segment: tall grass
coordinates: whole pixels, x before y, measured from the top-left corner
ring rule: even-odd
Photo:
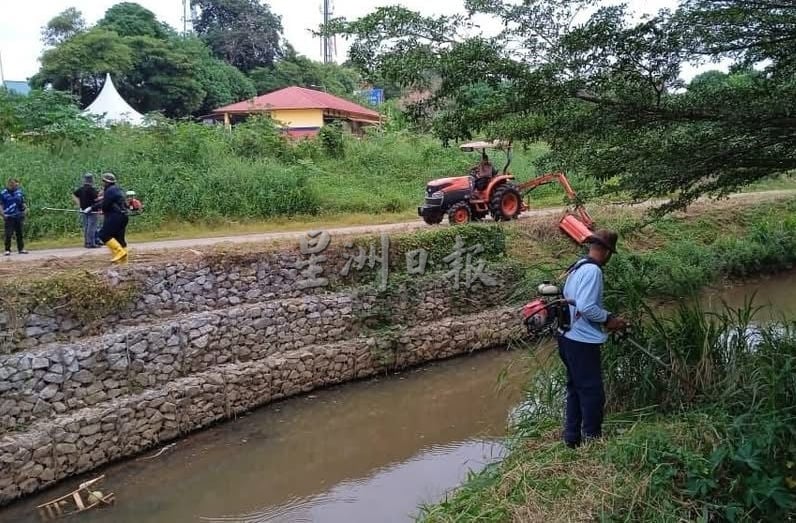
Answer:
[[[160,127],[152,130],[116,130],[102,134],[93,142],[83,145],[66,145],[56,150],[40,145],[17,143],[0,145],[0,177],[19,177],[26,193],[31,211],[27,224],[27,234],[33,238],[62,235],[75,231],[75,215],[43,211],[43,207],[72,208],[71,193],[79,184],[83,173],[92,171],[98,184],[100,173],[113,171],[123,189],[133,189],[145,203],[145,214],[132,220],[138,230],[156,229],[166,220],[189,221],[247,218],[316,213],[321,209],[318,197],[310,186],[308,176],[294,166],[286,166],[267,158],[246,158],[233,153],[234,141],[217,130],[198,125],[180,124]]]
[[[757,207],[737,207],[729,217],[726,210],[709,210],[699,217],[684,219],[668,217],[641,230],[626,230],[620,237],[620,250],[605,268],[606,304],[610,310],[622,309],[631,313],[644,311],[644,303],[650,298],[678,299],[695,295],[699,290],[724,278],[735,278],[790,268],[796,264],[796,199]],[[529,231],[519,226],[509,231],[509,253],[524,261],[527,268],[525,276],[516,286],[514,297],[524,303],[542,280],[556,278],[576,259],[574,255],[560,255],[572,250],[568,240],[555,230]],[[626,217],[614,216],[599,220],[602,226],[617,230],[623,227]]]
[[[649,355],[627,341],[613,340],[605,346],[603,355],[609,411],[604,439],[574,451],[560,443],[560,421],[565,382],[563,369],[537,373],[529,390],[528,405],[514,429],[507,460],[471,477],[456,494],[437,505],[424,508],[423,521],[629,521],[646,522],[715,521],[787,521],[796,509],[796,407],[796,323],[755,326],[755,308],[751,301],[739,308],[706,314],[697,303],[686,303],[664,315],[650,314],[633,336]]]
[[[438,505],[426,507],[420,519],[427,521],[640,521],[667,522],[694,521],[787,521],[796,510],[796,373],[796,324],[792,318],[762,326],[754,319],[760,311],[751,299],[741,307],[713,312],[704,311],[696,297],[701,288],[720,279],[788,268],[796,262],[796,201],[743,210],[728,215],[710,212],[685,220],[668,218],[637,232],[624,234],[621,251],[606,268],[606,299],[609,309],[622,311],[634,321],[633,343],[612,338],[602,351],[609,414],[604,431],[607,438],[574,451],[566,448],[559,439],[566,377],[554,351],[531,349],[539,370],[529,380],[527,400],[514,419],[508,441],[510,452],[504,461],[470,477],[460,490]],[[558,271],[530,268],[520,290]],[[534,262],[550,260],[562,247],[553,245],[552,250],[534,250]],[[659,309],[660,297],[675,298]]]
[[[403,133],[372,133],[361,139],[345,136],[342,153],[311,139],[292,144],[279,135],[271,122],[255,119],[228,132],[221,129],[190,123],[162,123],[150,129],[119,129],[91,134],[85,141],[49,143],[0,142],[0,179],[19,177],[32,209],[27,225],[29,238],[51,237],[78,233],[74,215],[41,211],[42,207],[72,207],[71,195],[85,172],[114,172],[125,189],[135,190],[145,203],[145,213],[131,222],[131,230],[155,230],[167,223],[220,223],[302,215],[364,213],[408,213],[422,202],[425,183],[436,177],[462,175],[477,159],[475,154],[462,153],[456,147],[445,148],[429,137]],[[530,163],[545,150],[541,145],[515,153],[514,170],[522,180],[536,174]],[[549,203],[563,201],[561,192],[551,189],[548,195],[540,191],[536,196]]]

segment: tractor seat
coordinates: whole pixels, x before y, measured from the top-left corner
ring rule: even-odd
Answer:
[[[485,190],[488,185],[490,180],[489,177],[486,177],[482,176],[480,177],[476,177],[475,179],[474,186],[476,190],[481,191]]]

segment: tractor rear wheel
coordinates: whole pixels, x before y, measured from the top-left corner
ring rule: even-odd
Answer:
[[[452,225],[459,225],[468,223],[471,219],[471,212],[469,204],[464,201],[452,205],[447,212],[449,223]]]
[[[491,214],[496,221],[509,221],[517,218],[521,211],[522,205],[522,199],[520,194],[515,185],[511,183],[504,183],[495,189],[491,196],[489,205]]]

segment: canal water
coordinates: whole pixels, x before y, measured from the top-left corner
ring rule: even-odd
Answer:
[[[703,294],[702,301],[706,310],[722,310],[724,302],[731,308],[742,308],[747,300],[752,300],[753,305],[761,308],[754,318],[758,321],[778,321],[784,319],[796,319],[796,270],[774,275],[757,278],[740,285],[734,285],[706,290]]]
[[[466,477],[467,473],[501,457],[503,449],[498,441],[503,437],[510,410],[522,400],[522,385],[527,379],[524,356],[518,351],[492,350],[433,364],[397,375],[339,386],[261,408],[241,418],[189,436],[158,457],[150,459],[158,450],[105,469],[107,490],[115,492],[117,500],[113,508],[89,512],[79,518],[81,522],[147,523],[212,522],[386,522],[411,520],[420,504],[437,500]],[[78,480],[66,480],[59,488],[13,506],[11,511],[0,512],[0,521],[37,522],[34,506],[74,487]]]
[[[278,522],[402,522],[412,520],[421,504],[438,501],[472,472],[501,457],[504,450],[500,443],[511,411],[522,401],[522,385],[527,381],[531,359],[519,351],[493,350],[436,363],[404,373],[335,387],[267,406],[241,418],[189,436],[157,456],[158,450],[106,468],[106,489],[116,493],[115,507],[93,511],[74,519],[85,523]],[[705,291],[704,302],[707,309],[720,308],[722,301],[739,308],[747,297],[756,292],[755,304],[772,306],[776,314],[763,310],[760,319],[796,318],[796,271],[735,286]],[[34,506],[69,490],[80,481],[74,477],[51,490],[0,511],[0,522],[37,522]]]

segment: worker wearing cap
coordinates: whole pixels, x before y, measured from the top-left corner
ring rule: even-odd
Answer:
[[[601,230],[593,233],[589,239],[590,247],[587,257],[577,262],[569,271],[563,291],[564,298],[569,302],[571,322],[570,327],[558,336],[559,355],[567,371],[567,390],[563,441],[572,448],[579,446],[584,439],[591,440],[601,437],[605,396],[603,386],[600,351],[608,336],[606,332],[620,330],[626,327],[626,321],[609,313],[603,306],[603,278],[602,267],[607,264],[615,251],[618,237],[614,231]]]
[[[93,183],[93,176],[90,172],[83,175],[83,185],[73,192],[73,198],[80,209],[84,209],[93,206],[96,202],[98,198],[98,193]],[[96,213],[83,213],[81,216],[84,235],[84,248],[93,248],[100,247],[96,239],[97,223],[98,219]]]
[[[136,215],[141,213],[143,209],[143,205],[140,200],[136,197],[136,193],[133,191],[127,191],[126,193],[128,210],[130,214]]]
[[[128,254],[126,247],[125,233],[128,220],[126,199],[122,190],[117,186],[115,176],[111,173],[106,173],[102,175],[103,188],[103,199],[82,210],[85,215],[98,209],[102,210],[104,217],[103,224],[97,236],[109,249],[112,253],[112,262],[116,263],[124,261]]]

